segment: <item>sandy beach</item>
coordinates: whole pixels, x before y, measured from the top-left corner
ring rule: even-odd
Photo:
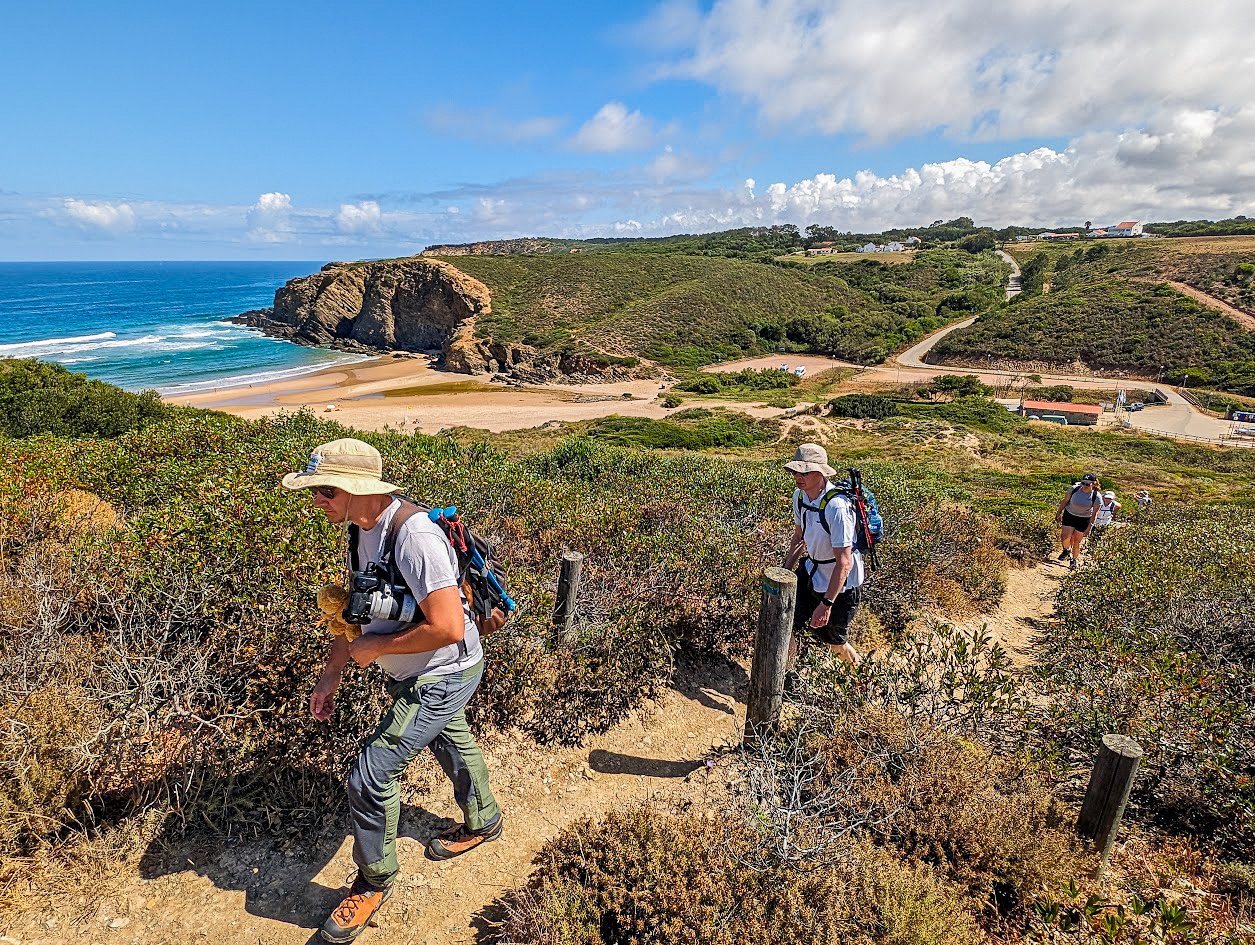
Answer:
[[[553,421],[570,422],[612,415],[664,418],[670,411],[662,407],[659,395],[665,393],[659,379],[600,384],[551,384],[519,387],[493,380],[492,375],[468,375],[436,369],[426,358],[384,356],[276,382],[201,392],[166,399],[174,404],[222,410],[248,419],[305,409],[360,430],[381,430],[385,428],[433,433],[445,428],[467,426],[496,432],[537,427]],[[761,417],[780,413],[776,408],[729,404]]]

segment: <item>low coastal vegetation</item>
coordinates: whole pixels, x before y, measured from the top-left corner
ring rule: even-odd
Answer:
[[[170,411],[155,391],[132,394],[111,385],[68,370],[60,365],[29,359],[0,359],[0,435],[22,437],[40,434],[56,436],[113,436],[145,426],[166,416]]]
[[[1008,269],[994,255],[939,250],[917,254],[910,264],[892,267],[869,261],[846,266],[834,263],[808,267],[686,254],[618,252],[533,256],[455,256],[445,260],[487,285],[492,293],[493,312],[478,319],[476,332],[497,342],[520,342],[542,350],[575,349],[619,357],[642,356],[681,371],[718,361],[771,352],[816,352],[863,364],[881,362],[892,352],[950,321],[982,310],[997,301]]]
[[[1079,362],[1098,372],[1126,372],[1191,386],[1212,387],[1239,393],[1255,394],[1255,332],[1232,316],[1189,298],[1168,282],[1189,286],[1249,313],[1255,310],[1255,270],[1250,241],[1203,248],[1192,240],[1107,242],[1011,250],[1021,258],[1025,291],[1010,303],[982,315],[976,324],[943,338],[931,354],[940,363],[1052,364],[1064,366]]]
[[[660,692],[681,660],[747,661],[764,567],[781,560],[792,483],[779,464],[801,440],[822,439],[836,468],[861,467],[885,514],[886,540],[855,631],[870,657],[851,670],[804,649],[779,728],[709,759],[698,774],[711,779],[702,809],[656,802],[582,819],[552,839],[514,890],[503,890],[484,940],[502,945],[848,941],[871,945],[1236,943],[1255,930],[1255,704],[1252,700],[1255,456],[1125,432],[1060,430],[1011,415],[976,378],[954,376],[831,399],[830,409],[780,421],[691,405],[659,419],[613,417],[502,437],[469,430],[438,436],[358,433],[305,413],[260,422],[179,409],[21,361],[0,364],[0,565],[0,892],[72,866],[81,841],[134,825],[170,841],[188,832],[279,837],[297,845],[342,808],[344,769],[381,703],[371,674],[350,672],[330,726],[312,721],[305,704],[328,640],[313,620],[315,588],[343,576],[343,533],[276,485],[318,443],[348,434],[371,441],[387,458],[389,477],[419,499],[457,506],[500,547],[520,615],[487,641],[487,677],[472,706],[472,727],[543,744],[576,744],[615,725]],[[979,622],[1000,603],[1015,568],[1038,566],[1057,548],[1052,508],[1082,470],[1096,470],[1125,502],[1127,523],[1093,541],[1088,565],[1063,578],[1058,617],[1034,643],[1034,666],[1022,671]],[[801,274],[842,297],[868,299],[902,334],[987,306],[1002,271],[981,253],[920,253],[917,265],[821,264]],[[1128,815],[1129,832],[1103,883],[1091,879],[1095,854],[1075,837],[1075,811],[1093,753],[1105,732],[1131,734],[1147,753]],[[773,370],[685,375],[685,396],[797,396],[816,380]],[[676,338],[674,364],[811,343],[780,319],[737,315],[746,337],[725,350]],[[584,587],[572,636],[551,626],[558,556],[569,548],[585,552]],[[578,286],[523,258],[457,257],[518,285]],[[686,279],[729,273],[660,252],[657,270],[628,253],[613,272],[668,272],[678,298]],[[587,342],[630,307],[598,301],[559,343]],[[747,279],[791,268],[732,259]],[[1135,512],[1131,492],[1152,489],[1154,509]],[[1004,310],[1032,312],[1059,289]],[[93,402],[112,426],[83,424]],[[1079,392],[1044,388],[1039,396],[1066,401]],[[23,390],[62,390],[32,401]]]

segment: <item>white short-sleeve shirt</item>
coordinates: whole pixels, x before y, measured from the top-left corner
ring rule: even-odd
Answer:
[[[405,521],[394,545],[397,567],[417,601],[422,601],[434,590],[458,585],[456,553],[441,528],[419,512]],[[430,675],[446,675],[473,666],[483,656],[478,632],[462,595],[465,636],[460,643],[450,644],[431,651],[407,654],[386,654],[375,661],[393,679],[407,679]],[[372,529],[361,529],[358,539],[360,568],[379,560],[384,540],[401,502],[395,499]],[[393,633],[411,625],[395,621],[375,620],[364,626],[363,631],[369,633]]]
[[[812,503],[801,489],[795,489],[792,504],[795,524],[801,528],[808,555],[815,564],[810,569],[813,590],[822,595],[826,593],[836,568],[834,548],[853,548],[856,536],[855,512],[853,503],[843,495],[835,496],[826,506],[823,514],[827,517],[830,530],[825,530],[818,511],[803,508],[801,504],[817,507],[822,498],[834,485],[826,480],[819,499]],[[854,550],[852,566],[842,591],[851,590],[864,582],[864,565],[861,553]]]

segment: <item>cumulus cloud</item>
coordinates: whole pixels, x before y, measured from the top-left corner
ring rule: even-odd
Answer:
[[[1211,0],[1204,9],[1174,0],[1141,0],[1137,3],[1081,3],[1053,0],[990,7],[986,0],[922,4],[914,0],[719,0],[705,14],[668,17],[688,30],[687,52],[663,67],[662,74],[700,80],[753,104],[769,123],[789,123],[830,133],[855,133],[878,141],[940,129],[957,138],[1069,137],[1093,130],[1133,128],[1147,121],[1203,108],[1238,109],[1255,96],[1255,7],[1244,0]]]
[[[601,107],[594,116],[584,123],[570,140],[570,145],[577,150],[602,153],[610,153],[646,149],[652,144],[655,134],[652,124],[639,110],[629,111],[626,105],[618,102],[609,102]]]
[[[248,211],[246,216],[248,240],[264,243],[279,243],[287,241],[293,234],[291,197],[287,194],[278,192],[268,192],[260,195],[257,201]]]
[[[1233,115],[1195,114],[1158,130],[1085,134],[1061,149],[1041,148],[1015,153],[991,163],[962,157],[923,164],[888,176],[865,171],[843,176],[823,172],[801,181],[772,183],[759,194],[752,179],[736,190],[709,193],[663,215],[653,226],[660,231],[687,230],[724,226],[791,222],[801,226],[813,222],[856,231],[874,231],[893,226],[926,225],[930,220],[968,215],[987,225],[1079,223],[1085,219],[1114,222],[1118,219],[1155,220],[1229,216],[1250,211],[1255,187],[1255,158],[1246,144],[1255,134],[1255,107]]]
[[[119,233],[131,230],[135,226],[136,215],[132,207],[127,203],[113,203],[101,201],[86,201],[75,198],[63,198],[63,211],[68,218],[86,229],[90,229],[105,233]]]
[[[366,200],[356,204],[341,204],[336,219],[337,228],[343,233],[356,234],[373,233],[379,230],[382,219],[380,205],[374,201]]]

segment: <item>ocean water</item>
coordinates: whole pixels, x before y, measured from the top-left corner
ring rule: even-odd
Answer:
[[[341,352],[309,348],[264,336],[257,331],[222,322],[224,317],[272,305],[275,291],[288,279],[318,271],[321,262],[96,262],[0,263],[0,357],[44,359],[133,391],[152,388],[167,394],[189,393],[213,388],[278,379],[361,358]]]

